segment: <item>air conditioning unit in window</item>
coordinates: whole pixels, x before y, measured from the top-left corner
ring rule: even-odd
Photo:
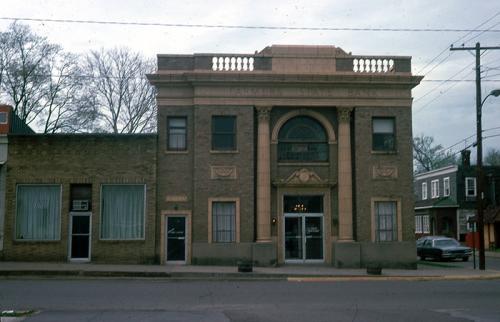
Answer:
[[[87,200],[73,200],[72,206],[72,210],[77,211],[85,211],[89,210],[89,201]]]

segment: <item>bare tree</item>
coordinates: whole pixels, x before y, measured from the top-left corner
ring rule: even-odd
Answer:
[[[14,110],[17,114],[25,123],[29,124],[42,112],[41,101],[44,95],[44,87],[50,78],[49,71],[46,60],[52,58],[61,50],[59,46],[51,44],[44,38],[36,35],[32,32],[28,26],[12,23],[7,32],[3,34],[2,45],[2,49],[6,58],[4,65],[4,73],[2,86],[4,91],[14,106]]]
[[[457,163],[457,157],[450,150],[444,151],[441,144],[434,144],[434,138],[430,136],[421,135],[413,138],[413,156],[415,171],[417,173],[425,172],[445,166]]]
[[[51,76],[46,85],[46,87],[42,94],[42,99],[40,103],[41,110],[39,115],[38,122],[44,133],[67,132],[77,132],[78,129],[71,125],[77,120],[87,119],[88,117],[79,112],[76,103],[81,92],[82,85],[80,79],[81,71],[77,63],[79,59],[74,55],[66,53],[62,53],[51,58],[47,65]]]
[[[500,166],[500,150],[494,148],[490,148],[492,149],[489,149],[484,160],[486,165],[495,166]]]
[[[1,87],[3,93],[0,98],[9,102],[14,106],[14,112],[27,124],[36,124],[45,133],[51,133],[63,131],[75,131],[75,127],[70,124],[75,123],[74,117],[78,116],[79,123],[86,116],[77,110],[75,103],[80,94],[81,84],[78,79],[80,71],[78,64],[78,57],[64,52],[60,46],[49,42],[46,38],[37,35],[27,26],[16,23],[12,23],[6,32],[1,34],[0,54],[3,70]]]
[[[155,130],[156,110],[154,89],[146,79],[145,74],[154,70],[154,62],[143,58],[140,54],[132,52],[126,48],[118,49],[94,51],[90,52],[86,58],[84,66],[85,74],[89,76],[85,82],[85,91],[93,94],[93,103],[97,111],[98,125],[101,131],[117,133],[128,133],[151,132]]]

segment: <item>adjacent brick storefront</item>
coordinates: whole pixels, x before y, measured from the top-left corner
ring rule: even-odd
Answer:
[[[9,139],[9,152],[7,168],[6,210],[4,260],[43,261],[68,261],[69,243],[68,245],[70,201],[70,188],[72,184],[90,184],[92,191],[92,211],[91,258],[93,262],[128,263],[153,263],[157,255],[155,251],[156,203],[156,135],[35,135],[21,136],[11,135]],[[101,184],[146,184],[145,236],[142,240],[126,241],[115,241],[101,240],[100,236]],[[52,241],[23,241],[16,237],[15,227],[16,213],[16,190],[19,185],[61,185],[60,232],[58,240]]]

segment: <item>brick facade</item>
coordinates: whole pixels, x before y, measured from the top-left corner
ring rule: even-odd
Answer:
[[[323,254],[320,261],[342,267],[357,267],[377,263],[389,267],[415,267],[415,259],[412,178],[411,125],[411,89],[420,82],[420,77],[411,76],[410,57],[370,58],[352,56],[333,46],[271,46],[253,55],[158,55],[158,73],[148,76],[158,91],[159,135],[159,207],[164,213],[185,210],[192,214],[192,249],[190,262],[201,264],[229,264],[247,258],[260,265],[287,263],[285,219],[293,215],[284,213],[284,197],[289,196],[320,196],[323,201],[321,218],[322,246]],[[296,116],[307,116],[319,122],[328,134],[328,160],[324,162],[283,162],[278,160],[279,131],[286,122]],[[215,243],[211,242],[209,203],[214,198],[237,198],[241,204],[239,213],[241,240],[233,243]],[[211,118],[215,115],[237,115],[237,151],[221,153],[211,151]],[[393,242],[374,242],[374,204],[378,199],[397,203],[397,231]],[[389,153],[372,152],[372,117],[391,117],[395,119],[396,149]],[[187,152],[166,152],[166,118],[170,115],[187,116]],[[227,168],[234,178],[213,179],[213,166]],[[186,196],[183,202],[164,202],[169,196]],[[342,129],[338,124],[347,117]],[[270,134],[262,137],[260,130]]]
[[[68,244],[70,184],[92,184],[92,223],[91,256],[93,262],[128,263],[153,263],[157,256],[155,244],[156,210],[156,135],[35,135],[21,136],[11,135],[9,139],[9,151],[7,167],[6,200],[5,242],[3,256],[4,260],[43,261],[68,261]],[[110,183],[125,184],[146,184],[146,196],[145,239],[138,241],[106,241],[100,239],[100,193],[101,185]],[[60,227],[61,225],[60,240],[54,241],[23,241],[15,239],[16,187],[20,184],[59,184],[62,189]]]
[[[374,57],[354,56],[332,46],[270,46],[253,55],[158,55],[158,72],[147,76],[157,90],[158,120],[157,135],[140,136],[86,135],[13,136],[9,143],[6,230],[4,258],[8,260],[68,260],[68,217],[70,184],[92,183],[92,262],[149,262],[164,263],[178,258],[170,253],[168,245],[185,245],[185,264],[234,264],[242,259],[251,260],[257,265],[318,262],[344,267],[362,267],[373,264],[389,267],[415,267],[411,135],[411,89],[420,82],[421,77],[411,75],[411,57]],[[37,242],[16,241],[14,237],[15,189],[18,183],[57,183],[62,185],[61,241]],[[100,184],[113,183],[143,183],[147,185],[146,239],[139,241],[103,241],[99,239],[99,218]],[[304,159],[280,159],[280,149],[286,145],[280,135],[282,129],[296,119],[310,123],[321,142],[300,141],[291,145],[293,153],[313,153]],[[377,117],[394,118],[396,147],[389,152],[374,151],[372,120]],[[235,147],[224,151],[213,149],[214,117],[231,116],[235,121]],[[375,239],[377,225],[374,206],[381,202],[393,205],[394,229],[389,241]],[[186,148],[168,148],[168,118],[181,118],[180,138],[186,141]],[[214,203],[225,204],[236,212],[222,218],[229,221],[223,224],[215,223]],[[185,218],[185,234],[177,239],[167,222]],[[218,240],[211,229],[220,224],[232,237],[228,240]],[[314,213],[299,200],[314,200]],[[294,197],[298,200],[295,208],[290,206]]]

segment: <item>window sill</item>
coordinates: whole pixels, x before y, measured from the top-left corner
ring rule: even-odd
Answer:
[[[110,243],[116,243],[129,242],[127,243],[134,242],[144,242],[147,240],[145,239],[99,239],[99,242]]]
[[[372,150],[371,153],[377,155],[394,155],[398,154],[398,151],[394,150],[388,151],[384,151]]]
[[[172,150],[165,150],[164,153],[167,154],[180,154],[185,155],[183,154],[187,154],[190,152],[187,150],[178,150],[180,151]]]
[[[328,166],[331,164],[328,162],[278,162],[278,166]]]
[[[24,239],[16,239],[15,238],[14,243],[21,243],[19,244],[26,243],[45,243],[49,244],[54,243],[58,243],[62,241],[61,239],[55,240],[42,240]]]
[[[210,150],[210,154],[239,154],[239,150]]]

